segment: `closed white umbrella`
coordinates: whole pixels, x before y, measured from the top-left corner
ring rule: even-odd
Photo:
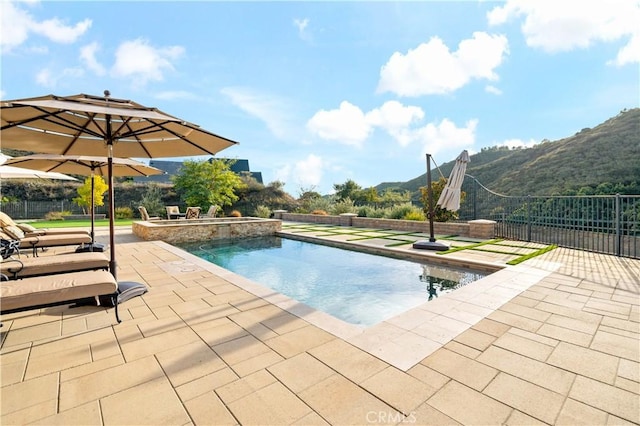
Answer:
[[[456,159],[451,173],[446,185],[441,194],[436,204],[442,208],[451,211],[456,211],[460,209],[461,188],[468,163],[471,161],[467,150],[464,150]]]

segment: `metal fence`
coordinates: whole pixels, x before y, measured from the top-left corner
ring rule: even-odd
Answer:
[[[485,187],[473,177],[467,175],[462,189],[466,194],[460,210],[460,220],[489,219],[497,222],[496,232],[498,237],[516,240],[536,242],[625,257],[640,258],[640,195],[562,196],[507,196],[493,192]]]
[[[83,214],[82,209],[76,204],[69,200],[35,201],[25,200],[23,201],[2,202],[0,211],[1,210],[14,219],[44,219],[48,212],[69,212],[72,214]],[[95,207],[95,214],[106,214],[108,206],[105,202],[105,205]]]

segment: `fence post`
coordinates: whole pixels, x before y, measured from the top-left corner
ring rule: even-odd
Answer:
[[[528,195],[527,198],[527,241],[530,242],[531,240],[532,233],[531,216],[531,195]]]
[[[616,256],[621,256],[622,250],[622,241],[621,222],[621,218],[620,214],[621,210],[620,206],[621,202],[621,198],[620,193],[617,193],[615,197],[615,223],[616,241],[616,245],[615,252]]]

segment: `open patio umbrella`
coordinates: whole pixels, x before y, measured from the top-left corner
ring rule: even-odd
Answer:
[[[4,163],[12,158],[3,154],[0,154],[0,179],[45,179],[68,180],[75,181],[78,179],[56,172],[40,172],[32,170],[28,168],[22,168],[8,165]]]
[[[76,251],[103,251],[105,247],[95,242],[94,187],[94,175],[108,176],[108,158],[95,156],[68,156],[52,154],[36,154],[9,159],[6,164],[11,165],[17,165],[28,169],[39,170],[45,172],[61,172],[78,175],[91,175],[91,235],[92,243],[88,246],[82,246]],[[113,176],[146,176],[164,174],[162,170],[128,158],[113,158]]]
[[[108,164],[110,239],[110,271],[116,277],[113,181],[113,157],[154,158],[211,155],[238,143],[207,131],[193,124],[165,113],[155,108],[150,108],[128,100],[110,98],[110,93],[106,90],[103,97],[83,94],[64,97],[52,95],[32,98],[2,101],[0,105],[1,137],[3,147],[48,154],[107,156]]]
[[[456,159],[452,170],[446,185],[443,190],[436,204],[442,208],[451,211],[456,211],[460,209],[461,188],[468,163],[471,161],[467,150],[464,150]]]

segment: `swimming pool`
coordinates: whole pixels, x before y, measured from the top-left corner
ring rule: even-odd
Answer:
[[[274,236],[267,236],[235,240],[218,240],[206,242],[174,244],[199,257],[349,323],[368,326],[381,322],[436,297],[484,277],[487,273],[470,271],[391,258]]]

